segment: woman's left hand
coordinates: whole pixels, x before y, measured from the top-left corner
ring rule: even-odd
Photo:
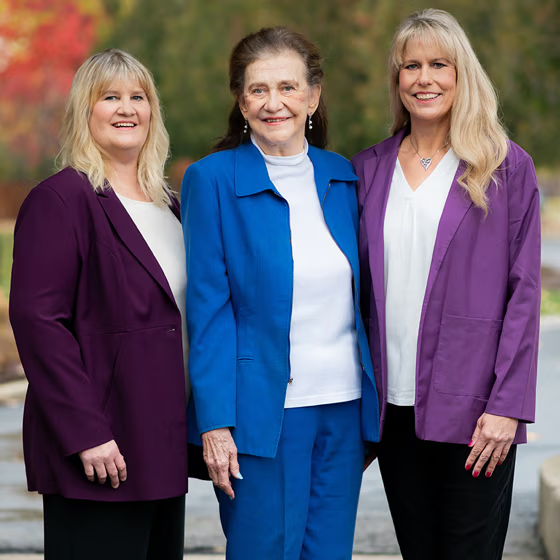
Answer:
[[[477,478],[484,467],[487,463],[485,474],[487,478],[491,477],[497,465],[501,465],[505,460],[509,451],[516,433],[518,424],[518,419],[512,418],[485,413],[478,419],[471,443],[472,449],[467,459],[465,466],[466,470],[472,470],[472,476]]]

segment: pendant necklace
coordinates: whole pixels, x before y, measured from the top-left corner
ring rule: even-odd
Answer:
[[[410,142],[414,150],[420,161],[420,163],[426,172],[432,163],[434,158],[438,153],[449,145],[447,141],[437,150],[429,157],[423,158],[419,153],[417,148],[414,143],[411,134],[410,137]]]

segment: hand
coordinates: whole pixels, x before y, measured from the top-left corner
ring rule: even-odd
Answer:
[[[109,476],[113,488],[118,488],[121,482],[125,481],[127,477],[127,471],[126,464],[115,441],[112,440],[98,446],[80,452],[79,456],[83,464],[84,471],[89,481],[93,482],[96,474],[99,483],[104,484]]]
[[[242,479],[240,472],[237,455],[237,449],[229,428],[221,428],[202,433],[203,449],[203,456],[209,471],[210,477],[214,484],[226,493],[232,499],[236,498],[230,480],[230,475],[238,479]]]
[[[497,465],[501,465],[505,460],[508,454],[517,430],[518,423],[517,419],[485,413],[479,417],[473,434],[471,443],[472,449],[467,459],[465,466],[466,470],[473,470],[472,476],[477,478],[484,467],[487,463],[485,474],[487,478],[491,477]]]

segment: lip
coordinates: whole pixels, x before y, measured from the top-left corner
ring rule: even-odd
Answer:
[[[293,117],[287,116],[285,117],[269,117],[261,118],[261,121],[267,126],[279,126],[283,124]],[[270,122],[266,119],[274,119],[274,120]]]
[[[119,130],[131,130],[137,127],[138,125],[139,124],[132,121],[117,121],[113,123],[111,123],[111,126]],[[122,127],[116,126],[120,124],[131,125],[133,126],[120,126]]]
[[[437,92],[419,91],[421,92],[416,92],[412,94],[412,96],[415,100],[418,103],[423,104],[427,104],[432,103],[439,99],[442,95],[442,94]],[[427,95],[435,95],[435,97],[428,99],[421,99],[416,96],[420,94]]]

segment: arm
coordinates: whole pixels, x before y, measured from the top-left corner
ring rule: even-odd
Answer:
[[[114,438],[108,422],[102,412],[97,393],[84,366],[79,345],[73,331],[73,311],[81,269],[81,263],[76,236],[71,219],[71,213],[57,193],[48,188],[41,187],[35,189],[24,202],[16,224],[14,240],[14,254],[10,300],[10,318],[19,352],[35,403],[54,435],[63,453],[68,456],[111,442]],[[99,464],[99,457],[96,453],[96,463],[112,475],[116,454],[112,453],[113,460],[106,466]],[[83,464],[87,475],[90,465]],[[98,472],[100,483],[105,478]]]
[[[484,414],[479,418],[472,439],[473,448],[466,464],[467,471],[473,467],[473,476],[478,476],[487,460],[486,476],[491,476],[495,466],[504,462],[514,439],[519,421],[534,422],[540,307],[540,202],[535,171],[532,161],[527,156],[514,171],[508,185],[502,185],[509,190],[509,253],[510,269],[508,279],[508,300],[497,354],[495,370],[496,379]]]
[[[189,371],[199,431],[203,434],[204,456],[213,482],[233,497],[229,479],[229,471],[235,476],[240,472],[237,463],[237,451],[229,429],[236,426],[236,326],[232,305],[222,235],[218,195],[216,185],[195,164],[188,169],[183,180],[182,195],[182,220],[184,232],[187,266],[187,319],[190,344]]]

